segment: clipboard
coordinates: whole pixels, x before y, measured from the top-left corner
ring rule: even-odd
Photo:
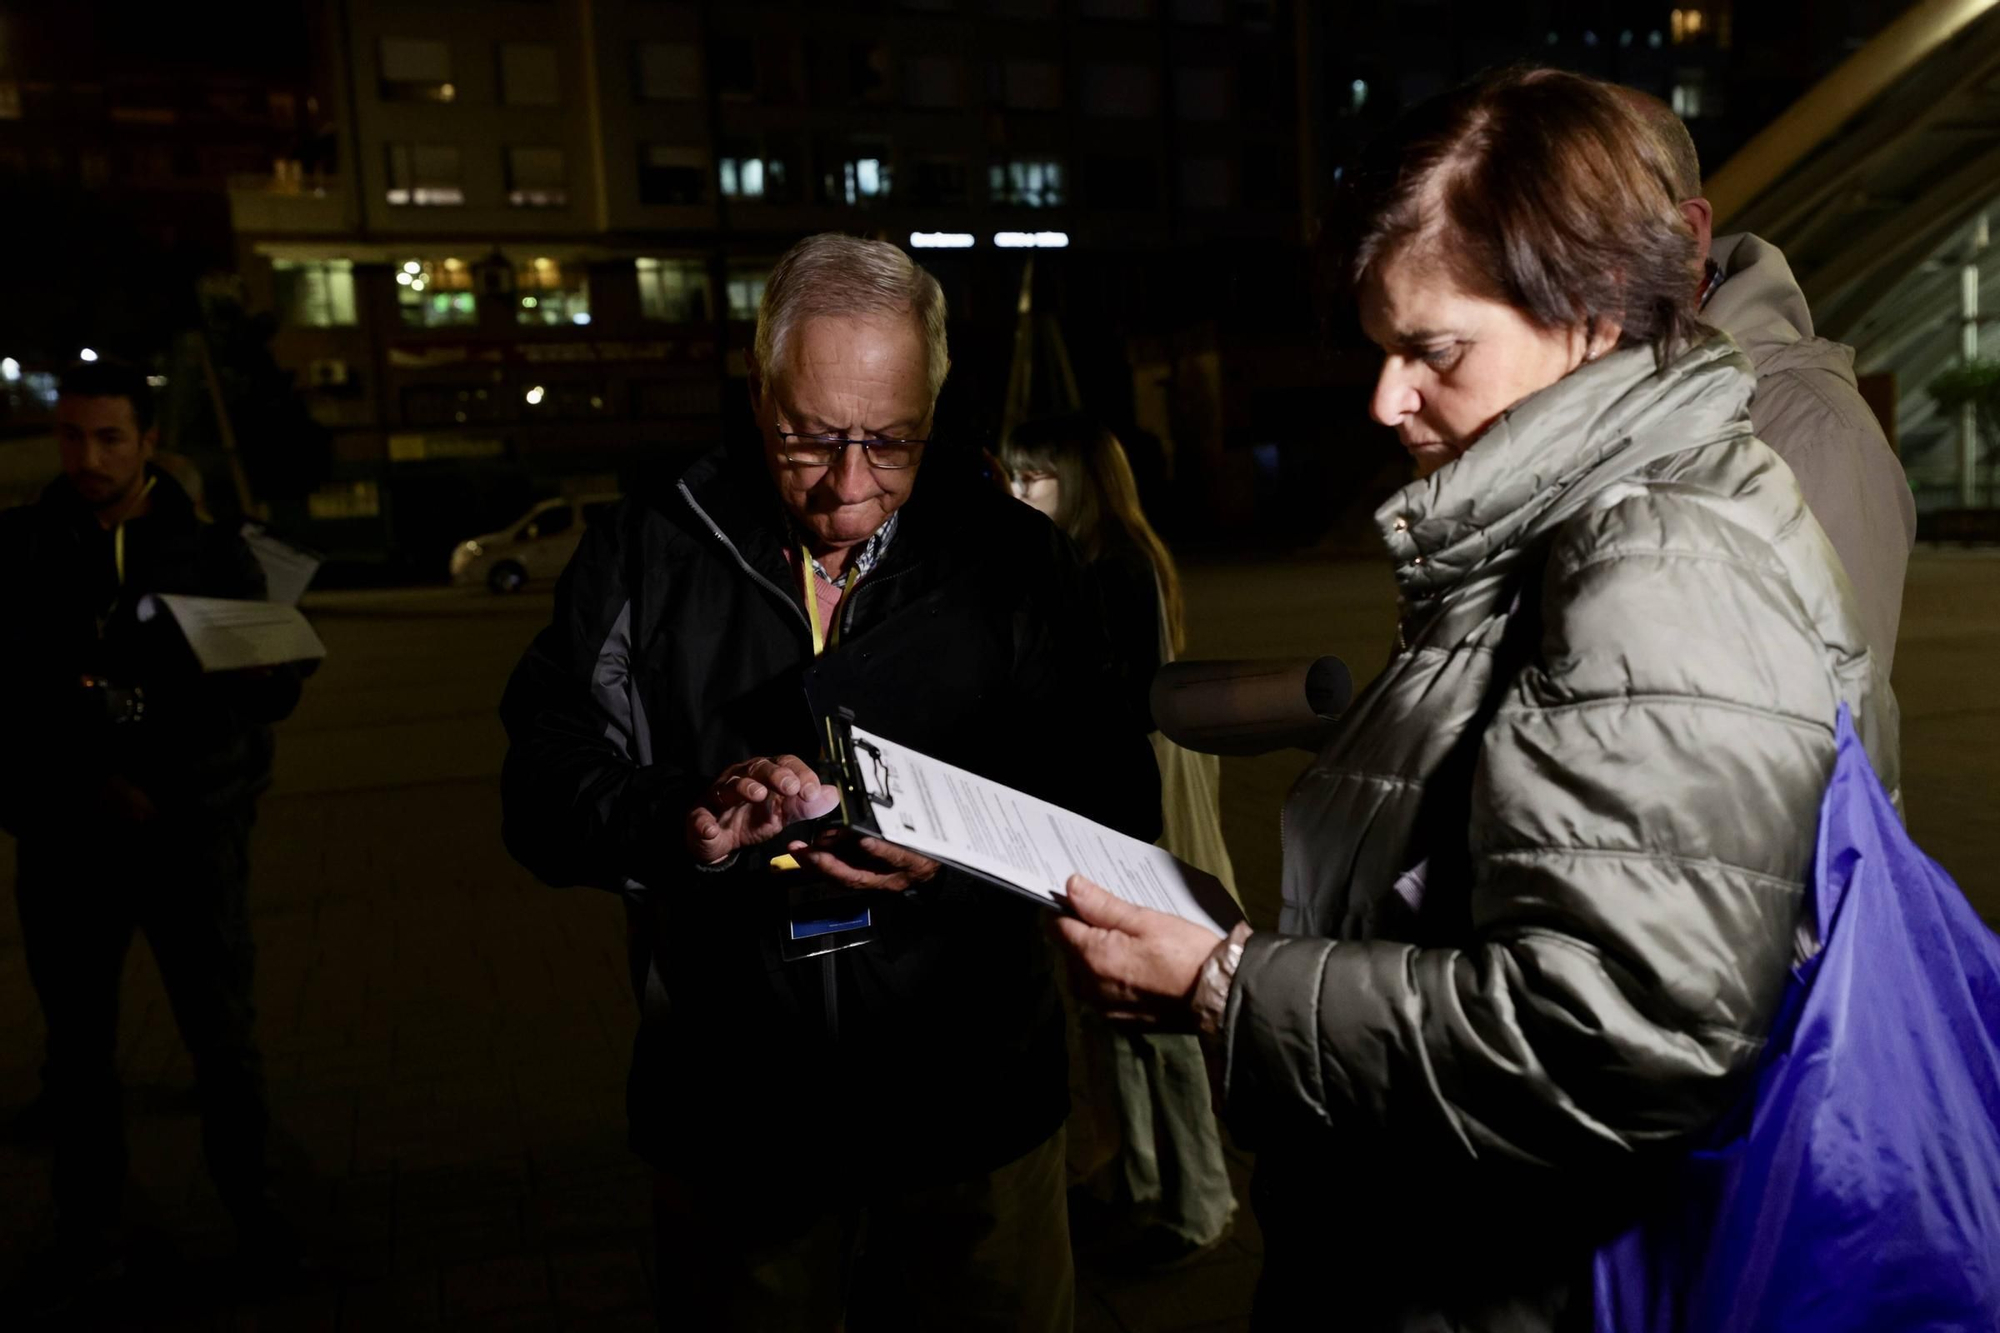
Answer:
[[[1070,911],[1062,886],[1070,873],[1081,873],[1125,901],[1184,917],[1225,934],[1242,918],[1240,906],[1213,876],[1177,860],[1170,853],[1043,800],[929,756],[857,726],[850,712],[825,720],[828,764],[840,798],[840,821],[847,826],[925,855],[963,874],[1054,911]]]

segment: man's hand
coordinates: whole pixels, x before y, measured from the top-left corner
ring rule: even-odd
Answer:
[[[685,843],[691,855],[704,865],[719,862],[742,848],[771,839],[792,823],[826,814],[840,802],[837,788],[821,783],[810,766],[794,755],[752,759],[728,767],[716,780],[702,803],[689,812],[685,822]]]
[[[1190,1002],[1204,964],[1223,937],[1207,928],[1171,915],[1131,905],[1079,875],[1071,875],[1064,888],[1076,918],[1058,918],[1053,926],[1069,949],[1076,992],[1102,1010],[1108,1018],[1173,1031],[1194,1031],[1197,1022]]]
[[[795,840],[788,848],[799,862],[835,882],[852,888],[891,891],[901,891],[934,879],[942,868],[938,862],[886,841],[845,828],[825,829],[811,844]]]

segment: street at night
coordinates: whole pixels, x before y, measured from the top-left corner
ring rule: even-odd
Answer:
[[[2000,1327],[2000,87],[2000,0],[458,0],[260,0],[254,6],[0,0],[0,185],[15,263],[0,330],[0,1331],[356,1333],[408,1329],[813,1333],[1743,1333]]]
[[[201,1170],[192,1075],[147,950],[129,958],[120,1049],[134,1149],[135,1217],[162,1268],[109,1326],[156,1329],[650,1328],[648,1172],[625,1148],[624,1080],[637,1015],[626,979],[622,907],[609,894],[542,887],[510,860],[499,840],[498,768],[506,745],[494,712],[506,675],[552,606],[545,589],[513,597],[439,588],[317,595],[308,604],[330,654],[280,735],[277,776],[256,830],[252,903],[259,951],[257,997],[287,1197],[330,1258],[324,1280],[274,1303],[235,1310],[221,1269],[231,1241],[227,1220]],[[2000,582],[1993,553],[1924,548],[1912,561],[1898,666],[1911,827],[1990,920],[2000,920],[2000,812],[1986,796],[2000,780],[2000,701],[1989,688],[2000,651]],[[1336,652],[1365,680],[1394,637],[1393,590],[1379,563],[1300,559],[1190,567],[1190,654],[1264,656]],[[1231,1241],[1195,1268],[1141,1280],[1082,1264],[1077,1328],[1142,1333],[1243,1329],[1260,1246],[1247,1208]],[[1224,761],[1224,825],[1254,923],[1276,920],[1279,800],[1306,758],[1297,753]],[[37,1089],[40,1025],[11,915],[0,920],[0,1106],[21,1107]],[[46,1157],[18,1142],[0,1150],[0,1253],[22,1257],[47,1210]],[[1234,1157],[1240,1196],[1248,1162]]]

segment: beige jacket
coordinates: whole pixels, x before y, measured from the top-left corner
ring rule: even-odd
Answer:
[[[1832,542],[1855,592],[1862,620],[1882,678],[1891,675],[1906,568],[1916,529],[1914,501],[1901,465],[1856,386],[1852,348],[1816,337],[1805,299],[1781,251],[1752,234],[1715,237],[1711,254],[1724,276],[1701,313],[1707,322],[1730,335],[1750,358],[1757,382],[1749,413],[1757,436],[1790,465],[1811,511]]]

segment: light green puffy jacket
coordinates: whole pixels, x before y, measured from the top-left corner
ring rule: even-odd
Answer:
[[[1251,936],[1226,1011],[1226,1121],[1259,1156],[1256,1194],[1269,1245],[1258,1316],[1263,1327],[1538,1330],[1587,1325],[1589,1251],[1652,1189],[1653,1171],[1712,1127],[1741,1095],[1799,950],[1802,898],[1840,702],[1848,703],[1885,784],[1897,791],[1896,708],[1886,680],[1877,677],[1842,568],[1783,461],[1751,435],[1749,364],[1720,335],[1659,369],[1649,347],[1613,352],[1517,405],[1459,460],[1403,490],[1378,514],[1404,600],[1398,650],[1291,793],[1285,808],[1283,933]]]

